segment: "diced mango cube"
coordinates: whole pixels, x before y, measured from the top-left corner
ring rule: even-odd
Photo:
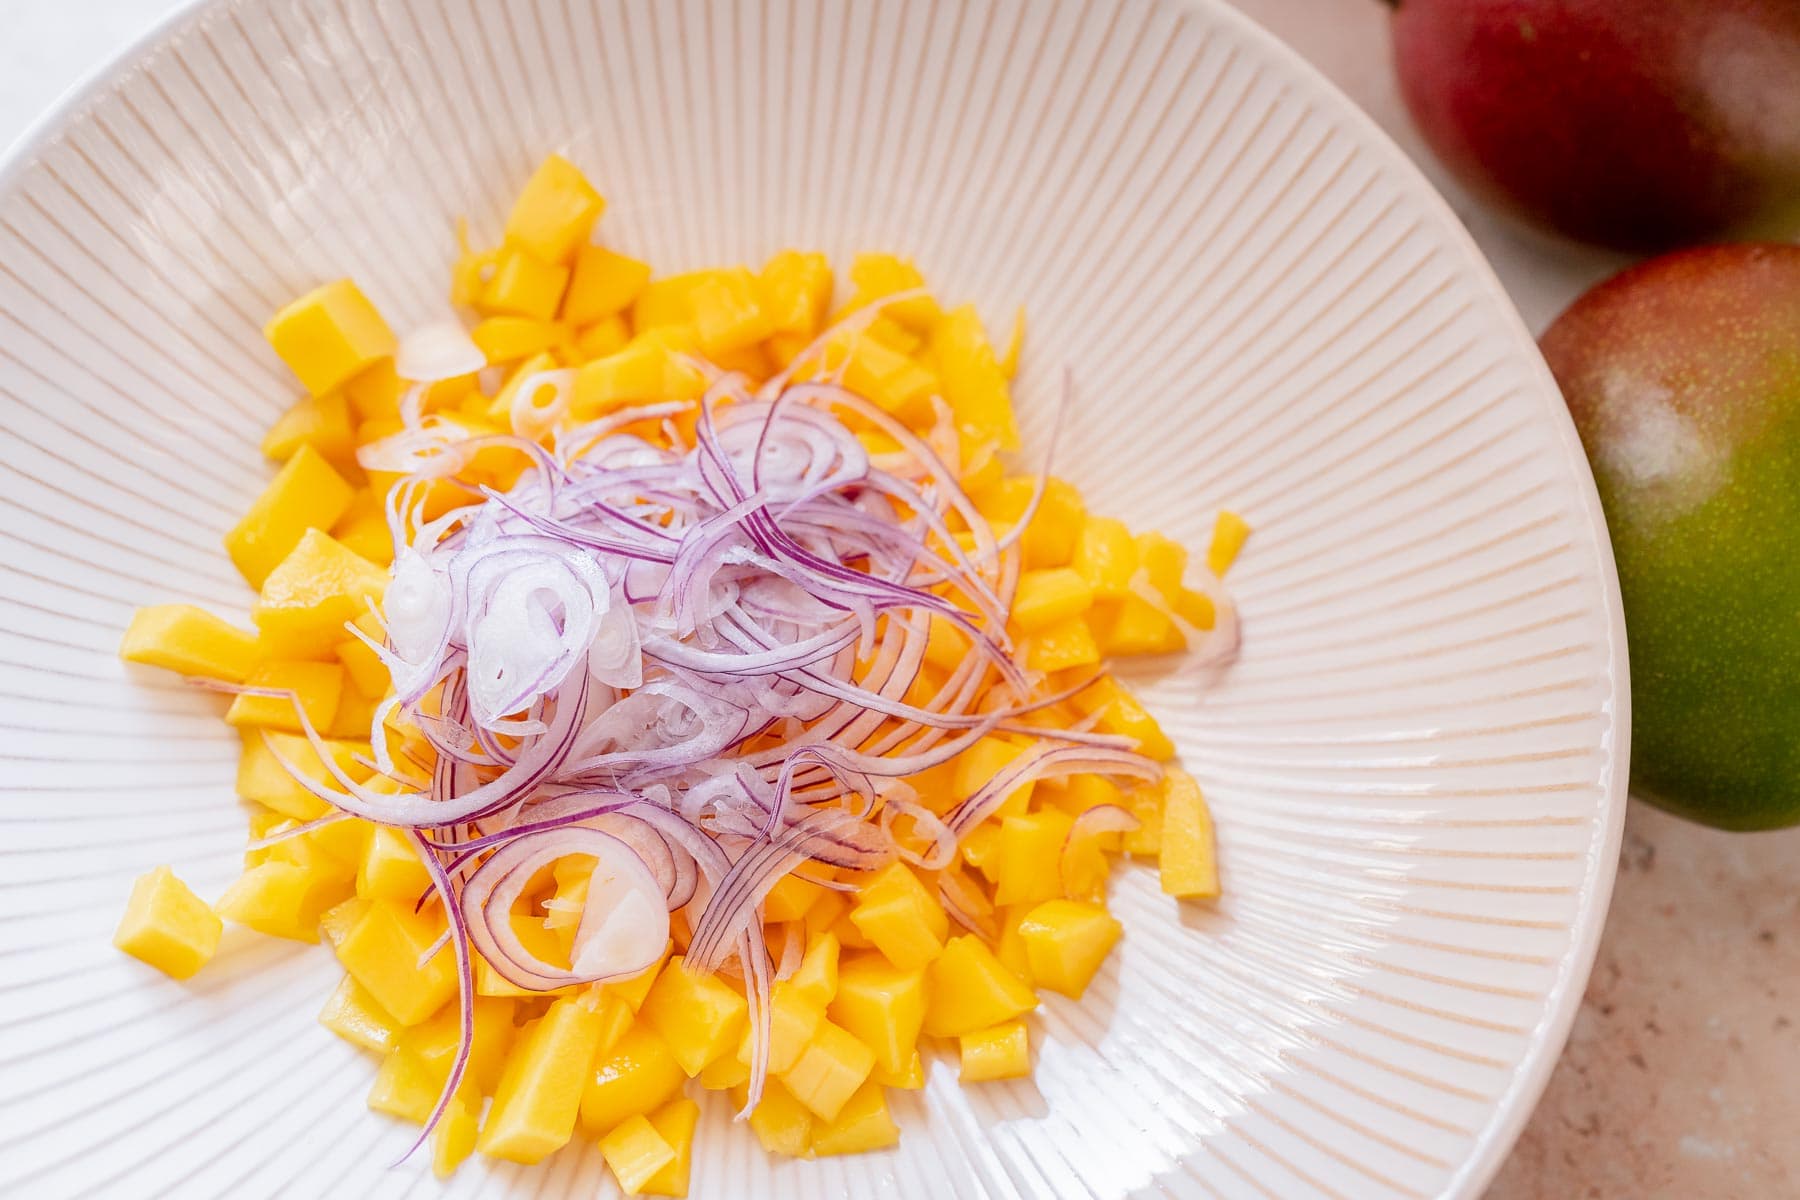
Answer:
[[[673,1163],[676,1157],[675,1150],[643,1115],[636,1115],[629,1118],[600,1139],[598,1147],[625,1195],[637,1195],[662,1170]]]
[[[523,248],[547,263],[562,263],[568,260],[579,245],[587,240],[606,203],[577,167],[560,155],[551,154],[539,166],[519,194],[505,224],[504,235],[508,242]]]
[[[930,418],[929,397],[939,389],[939,382],[932,372],[907,355],[865,334],[834,335],[826,345],[822,362],[813,369],[799,372],[807,377],[841,375],[844,387],[869,400],[913,427],[922,427]]]
[[[475,1147],[482,1106],[480,1094],[464,1085],[455,1093],[432,1134],[432,1165],[434,1175],[441,1180],[450,1178],[461,1163],[466,1160]]]
[[[921,968],[940,954],[946,932],[947,918],[940,904],[932,898],[922,901],[901,894],[863,899],[852,909],[849,918],[859,932],[895,966],[909,971]]]
[[[860,1087],[841,1107],[836,1118],[815,1127],[812,1143],[813,1154],[820,1156],[861,1153],[898,1145],[900,1132],[888,1109],[884,1091],[878,1083],[870,1082]]]
[[[356,374],[342,385],[342,392],[358,422],[397,418],[399,401],[404,390],[391,358],[382,358]],[[358,432],[357,442],[366,441]]]
[[[545,352],[558,343],[561,333],[559,326],[549,321],[515,315],[490,316],[477,324],[470,332],[470,336],[490,364],[505,364]]]
[[[1182,898],[1217,898],[1220,893],[1216,848],[1212,821],[1198,784],[1186,772],[1171,768],[1164,779],[1160,865],[1161,888],[1165,893]]]
[[[813,1120],[812,1112],[777,1080],[768,1080],[760,1100],[747,1121],[766,1152],[793,1157],[805,1157],[810,1149]]]
[[[790,874],[782,876],[764,899],[764,918],[770,922],[781,922],[802,920],[808,908],[819,899],[826,889],[797,875]]]
[[[1104,775],[1085,773],[1067,777],[1060,787],[1048,789],[1043,793],[1061,808],[1072,815],[1078,815],[1100,806],[1123,806],[1123,794],[1117,784]],[[1116,850],[1116,835],[1111,840],[1103,843]]]
[[[1028,633],[1048,629],[1067,619],[1081,616],[1093,606],[1094,590],[1090,583],[1074,569],[1065,567],[1022,572],[1019,579],[1011,610],[1011,618],[1020,630]]]
[[[629,405],[699,397],[704,391],[704,381],[698,370],[678,360],[678,351],[667,339],[640,336],[621,350],[581,366],[573,383],[571,410],[577,419],[590,420]]]
[[[705,976],[686,970],[682,959],[675,956],[658,976],[643,1004],[640,1015],[663,1038],[689,1078],[697,1075],[704,1066],[735,1047],[743,1032],[748,1007],[743,997],[717,976]]]
[[[954,759],[953,793],[960,800],[971,797],[1025,751],[1024,745],[989,735],[978,740]],[[1005,813],[1024,812],[1032,794],[1033,784],[1029,780],[1010,790],[999,811]]]
[[[243,683],[247,687],[285,693],[277,696],[241,694],[234,697],[225,714],[225,722],[236,727],[253,726],[297,733],[302,731],[296,703],[317,730],[331,725],[339,704],[344,682],[344,670],[335,663],[296,661],[274,661],[257,665]]]
[[[840,944],[833,934],[826,932],[814,936],[802,958],[801,963],[791,980],[796,990],[821,1004],[828,1005],[834,998],[838,987],[839,973]]]
[[[751,346],[775,332],[775,322],[762,310],[757,278],[746,268],[741,267],[713,273],[690,293],[690,300],[702,350],[709,356],[714,357]]]
[[[319,928],[322,939],[335,948],[340,945],[349,932],[368,910],[372,902],[356,896],[352,896],[327,909],[320,917]],[[256,825],[252,824],[252,836],[256,836]],[[247,852],[247,865],[250,856]]]
[[[597,1134],[613,1128],[633,1114],[647,1113],[679,1093],[687,1076],[668,1047],[653,1030],[641,1023],[629,1027],[608,1050],[603,1051],[584,1083],[580,1104],[582,1127]]]
[[[825,255],[785,249],[772,257],[764,267],[759,277],[762,306],[780,333],[799,339],[802,346],[820,332],[830,304],[833,285],[832,271]]]
[[[453,953],[447,945],[422,964],[419,959],[440,937],[444,919],[413,912],[410,905],[376,900],[337,946],[338,959],[379,1004],[405,1026],[420,1023],[443,1006],[456,993],[457,983]]]
[[[1100,680],[1077,697],[1077,701],[1087,713],[1100,713],[1099,728],[1104,732],[1120,734],[1137,740],[1139,752],[1158,761],[1166,761],[1174,756],[1174,747],[1155,720],[1139,701],[1111,677]]]
[[[574,325],[585,325],[625,312],[650,279],[651,269],[648,264],[599,246],[586,245],[578,249],[562,308],[561,320]]]
[[[120,648],[120,656],[127,661],[159,667],[186,675],[241,683],[255,666],[259,653],[256,637],[193,605],[173,604],[136,609]]]
[[[1034,983],[1078,1000],[1122,934],[1122,925],[1101,905],[1057,898],[1036,906],[1025,917],[1019,926]]]
[[[830,1018],[875,1051],[877,1065],[884,1071],[897,1073],[904,1070],[917,1051],[917,1040],[923,1024],[925,1009],[924,970],[903,970],[877,956],[859,955],[841,964],[837,993],[829,1008]]]
[[[312,447],[304,444],[297,449],[224,539],[224,544],[235,565],[252,586],[260,588],[271,571],[291,552],[309,528],[329,529],[350,506],[355,489]]]
[[[1122,839],[1122,849],[1133,856],[1154,856],[1160,854],[1163,820],[1162,787],[1158,784],[1149,784],[1132,789],[1126,796],[1126,806],[1139,821],[1139,828],[1125,832]]]
[[[345,898],[349,890],[340,872],[329,869],[315,869],[289,862],[270,859],[247,869],[223,894],[213,908],[222,917],[269,935],[309,942],[319,941],[318,922],[323,911]]]
[[[396,338],[376,308],[350,279],[339,279],[321,286],[295,300],[277,312],[264,329],[265,338],[311,394],[327,393],[377,359],[394,354]]]
[[[663,326],[691,325],[694,319],[693,292],[715,274],[709,270],[701,270],[651,280],[640,289],[631,307],[631,325],[638,334]]]
[[[887,1071],[879,1063],[871,1073],[869,1082],[884,1087],[891,1087],[906,1090],[919,1090],[925,1086],[925,1073],[922,1054],[916,1049],[905,1064],[899,1071]]]
[[[395,1046],[402,1028],[352,976],[345,975],[319,1014],[320,1023],[352,1044],[384,1054]]]
[[[1092,616],[1091,623],[1093,639],[1104,655],[1128,656],[1175,653],[1186,648],[1186,637],[1164,609],[1137,595],[1128,595],[1119,599],[1100,602]]]
[[[541,321],[552,321],[562,303],[564,291],[570,279],[570,269],[558,263],[545,261],[524,248],[512,247],[502,252],[493,275],[482,293],[478,307],[484,314],[519,316]]]
[[[1048,673],[1097,665],[1102,659],[1101,649],[1086,619],[1077,616],[1065,618],[1044,627],[1030,636],[1026,646],[1026,665],[1030,670]]]
[[[1005,905],[1048,899],[1062,894],[1061,865],[1063,850],[1074,820],[1059,809],[1050,808],[1022,815],[1005,817],[1002,822],[997,853],[995,903]]]
[[[709,1064],[695,1078],[702,1088],[712,1091],[725,1091],[746,1085],[752,1071],[748,1064],[734,1055],[722,1057]]]
[[[1216,517],[1206,558],[1207,567],[1216,576],[1223,577],[1233,564],[1251,532],[1251,528],[1240,515],[1223,509]]]
[[[930,328],[929,347],[944,387],[944,398],[951,408],[960,433],[969,445],[995,444],[1003,451],[1017,451],[1020,445],[1008,383],[973,306],[964,305],[947,313]]]
[[[362,695],[374,698],[383,698],[391,685],[391,675],[389,669],[372,647],[358,637],[351,636],[334,644],[333,655],[344,668],[352,684]],[[373,614],[364,613],[351,623],[380,644],[383,636],[380,624]]]
[[[367,1097],[369,1109],[422,1125],[427,1120],[439,1096],[440,1086],[432,1081],[429,1071],[411,1055],[397,1047],[384,1057]]]
[[[778,1074],[792,1066],[813,1036],[824,1017],[824,1005],[799,990],[789,981],[780,981],[772,988],[770,1002],[770,1027],[767,1071]],[[737,1048],[737,1060],[746,1065],[751,1064],[753,1047],[750,1029],[746,1028]]]
[[[393,542],[383,505],[383,498],[369,489],[361,489],[354,496],[351,505],[328,532],[350,551],[382,568],[391,564],[394,552]]]
[[[333,647],[345,636],[344,624],[367,613],[371,604],[379,605],[387,587],[388,572],[356,554],[325,532],[313,527],[306,530],[291,552],[267,576],[251,613],[264,644],[274,657],[334,657]]]
[[[1024,1077],[1030,1074],[1030,1063],[1027,1028],[1023,1020],[1013,1020],[994,1027],[960,1035],[960,1080],[967,1083]]]
[[[685,1198],[688,1191],[694,1142],[700,1107],[692,1100],[681,1097],[648,1114],[650,1124],[675,1153],[675,1158],[643,1183],[641,1189],[643,1194]]]
[[[834,1121],[847,1100],[864,1083],[875,1064],[874,1052],[848,1031],[828,1020],[820,1022],[813,1038],[793,1066],[781,1075],[782,1081],[798,1100],[823,1121]]]
[[[921,290],[926,286],[923,276],[910,261],[885,253],[863,253],[855,256],[848,274],[855,291],[848,307],[854,310],[896,293]],[[943,316],[941,308],[928,294],[884,306],[884,314],[907,328],[924,333]]]
[[[1138,567],[1138,553],[1135,541],[1124,523],[1115,519],[1089,515],[1085,519],[1077,536],[1071,559],[1071,568],[1088,582],[1097,598],[1120,598],[1131,594],[1131,580]]]
[[[136,879],[123,915],[113,937],[114,946],[177,979],[188,979],[214,955],[223,928],[219,917],[165,866],[160,866]]]
[[[413,904],[432,887],[432,880],[411,839],[398,828],[377,825],[370,836],[366,852],[358,868],[356,886],[358,894],[369,899],[382,899],[404,904]]]
[[[519,1035],[519,1043],[508,1058],[476,1146],[482,1153],[515,1162],[536,1163],[568,1142],[573,1133],[580,1104],[592,1071],[603,1026],[598,1014],[578,997],[566,997],[553,1001],[548,1010]]]
[[[619,313],[598,319],[583,327],[575,339],[574,365],[579,365],[618,352],[630,342],[630,331],[624,318]]]
[[[927,1007],[924,1031],[934,1037],[955,1037],[1014,1019],[1037,1007],[1035,992],[1002,964],[980,939],[971,934],[951,938],[940,958],[927,969]]]
[[[356,444],[348,400],[340,390],[321,395],[304,397],[281,416],[264,435],[261,448],[265,456],[276,461],[286,461],[303,445],[308,445],[335,465],[346,469],[354,464]]]

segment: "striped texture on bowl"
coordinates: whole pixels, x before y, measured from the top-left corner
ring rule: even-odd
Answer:
[[[295,390],[260,338],[260,319],[301,288],[351,272],[401,327],[440,313],[457,214],[491,238],[514,191],[543,152],[563,149],[608,191],[604,238],[666,268],[760,258],[782,245],[911,253],[944,296],[974,298],[999,326],[1021,302],[1032,320],[1019,394],[1040,445],[1048,399],[1065,364],[1076,382],[1062,471],[1102,510],[1198,542],[1220,504],[1242,509],[1259,529],[1235,579],[1246,637],[1242,660],[1217,679],[1172,670],[1143,684],[1216,807],[1229,897],[1216,908],[1175,908],[1135,869],[1115,889],[1128,940],[1082,1004],[1051,998],[1034,1024],[1035,1081],[962,1088],[940,1060],[922,1097],[901,1099],[902,1148],[861,1159],[775,1163],[715,1105],[703,1127],[693,1194],[702,1197],[1475,1197],[1511,1142],[1561,1045],[1589,963],[1614,869],[1627,734],[1623,639],[1608,549],[1580,448],[1528,337],[1447,209],[1372,126],[1279,46],[1216,3],[987,0],[223,0],[196,6],[52,119],[0,183],[0,949],[0,1191],[21,1195],[435,1195],[424,1158],[389,1169],[411,1134],[362,1106],[374,1064],[312,1023],[333,975],[328,953],[230,932],[217,964],[187,986],[156,977],[106,944],[132,875],[166,860],[210,896],[237,870],[245,830],[217,700],[118,664],[113,649],[133,605],[188,600],[239,614],[249,601],[218,540],[267,476],[257,437]],[[533,1169],[469,1165],[445,1195],[590,1195],[609,1186],[590,1146]]]

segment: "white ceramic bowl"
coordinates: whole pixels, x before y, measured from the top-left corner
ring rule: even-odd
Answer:
[[[1243,609],[1244,654],[1221,680],[1163,677],[1145,688],[1216,808],[1228,894],[1218,908],[1176,908],[1137,870],[1117,889],[1129,939],[1083,1004],[1049,1000],[1036,1024],[1036,1080],[963,1089],[940,1061],[923,1096],[901,1100],[902,1148],[852,1160],[775,1163],[711,1108],[693,1174],[695,1197],[1477,1196],[1521,1126],[1561,1047],[1590,963],[1613,875],[1628,740],[1624,641],[1611,560],[1588,472],[1550,378],[1492,276],[1445,206],[1377,130],[1294,56],[1215,0],[1128,3],[773,0],[218,0],[193,6],[45,122],[0,181],[0,948],[0,1191],[10,1195],[436,1195],[423,1158],[388,1169],[411,1134],[362,1106],[374,1064],[312,1023],[334,973],[327,952],[231,932],[216,964],[187,986],[160,977],[107,945],[132,876],[165,860],[210,895],[236,872],[245,822],[231,791],[235,745],[210,698],[120,666],[113,649],[135,604],[189,600],[236,613],[249,601],[218,540],[266,477],[257,435],[296,390],[258,334],[267,312],[320,279],[352,272],[402,327],[439,310],[459,212],[488,237],[533,162],[559,148],[586,167],[612,199],[602,235],[666,268],[760,258],[781,245],[913,254],[944,296],[974,298],[996,324],[1024,303],[1032,322],[1020,392],[1032,433],[1064,363],[1078,384],[1064,470],[1099,508],[1198,542],[1220,504],[1247,512],[1258,531],[1233,581]],[[534,1169],[466,1167],[444,1194],[590,1195],[610,1187],[591,1146]]]

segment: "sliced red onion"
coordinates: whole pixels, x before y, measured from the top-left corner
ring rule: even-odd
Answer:
[[[394,369],[399,378],[417,383],[432,383],[475,373],[486,366],[486,356],[459,321],[447,320],[418,327],[400,339],[395,352]]]

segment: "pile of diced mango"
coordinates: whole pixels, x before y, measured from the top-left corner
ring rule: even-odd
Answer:
[[[283,466],[224,544],[257,595],[248,631],[188,605],[141,609],[123,640],[125,659],[296,699],[239,693],[224,712],[243,737],[236,791],[252,807],[243,875],[210,907],[163,866],[138,879],[115,940],[123,950],[184,979],[214,954],[224,919],[270,935],[332,945],[346,974],[319,1017],[328,1029],[380,1057],[369,1107],[412,1122],[428,1119],[459,1047],[458,975],[449,948],[424,959],[447,927],[411,833],[350,818],[282,839],[279,834],[332,812],[289,771],[329,778],[294,712],[304,709],[336,766],[379,790],[401,788],[370,769],[371,716],[390,688],[384,665],[345,625],[379,636],[376,617],[392,556],[383,503],[397,477],[360,469],[356,450],[401,429],[394,332],[349,280],[325,284],[276,315],[266,335],[309,393],[272,427],[263,449]],[[773,987],[769,1083],[748,1124],[769,1151],[801,1157],[870,1151],[898,1141],[886,1091],[922,1087],[929,1046],[953,1049],[965,1082],[1018,1078],[1030,1072],[1030,1024],[1042,990],[1079,1000],[1122,932],[1104,905],[1109,850],[1158,859],[1163,890],[1182,898],[1219,894],[1210,820],[1193,779],[1172,766],[1162,783],[1126,789],[1097,774],[1021,786],[962,842],[956,862],[939,874],[896,863],[840,891],[829,869],[803,869],[777,884],[762,911],[771,946],[799,940],[799,967]],[[493,370],[431,384],[422,408],[477,434],[509,430],[519,381],[550,367],[575,368],[570,420],[583,421],[635,403],[698,396],[703,386],[690,355],[766,379],[851,312],[923,286],[917,270],[892,255],[858,256],[847,303],[833,310],[833,274],[824,256],[785,250],[765,264],[653,278],[650,266],[589,240],[604,201],[568,161],[551,156],[526,185],[496,249],[464,252],[454,268],[453,297],[477,316],[470,332]],[[475,955],[472,1052],[463,1083],[433,1134],[434,1167],[446,1175],[472,1151],[532,1164],[577,1139],[594,1140],[627,1193],[684,1196],[698,1112],[689,1084],[745,1099],[751,1058],[742,985],[682,968],[689,925],[679,918],[664,960],[634,979],[543,994],[517,988]],[[1174,749],[1146,709],[1099,667],[1106,657],[1182,649],[1185,627],[1211,627],[1212,602],[1183,585],[1187,554],[1176,542],[1088,513],[1076,488],[1052,478],[1022,539],[1023,566],[1009,629],[1047,691],[1094,682],[1031,720],[1049,728],[1085,720],[1167,761]],[[1017,524],[1031,501],[1033,480],[1005,474],[1000,454],[1017,449],[1009,387],[1021,327],[999,355],[970,307],[946,310],[920,293],[830,340],[801,377],[833,377],[919,430],[951,414],[966,490],[999,531]],[[545,959],[567,963],[592,862],[569,857],[539,877],[513,918],[522,938]],[[1032,745],[1030,737],[996,733],[911,783],[942,814]],[[483,450],[430,493],[434,513],[477,501],[476,485],[508,486],[526,464],[516,451]],[[968,651],[961,633],[937,621],[919,694],[932,692]],[[1222,575],[1248,531],[1230,514],[1220,517],[1206,561]],[[1136,830],[1079,836],[1077,818],[1100,805],[1130,811]],[[424,762],[430,751],[416,728],[394,720],[381,730],[398,757]],[[942,896],[951,894],[978,932],[955,932]]]

